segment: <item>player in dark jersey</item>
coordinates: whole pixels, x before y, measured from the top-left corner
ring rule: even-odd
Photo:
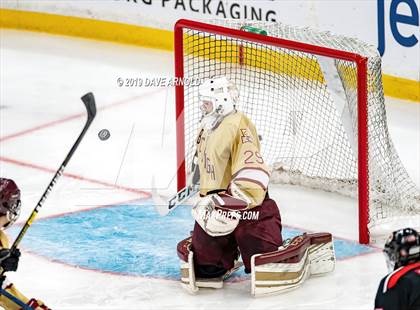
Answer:
[[[420,310],[420,236],[416,230],[409,228],[394,231],[390,236],[385,245],[384,252],[390,273],[381,280],[377,293],[375,301],[375,310]]]

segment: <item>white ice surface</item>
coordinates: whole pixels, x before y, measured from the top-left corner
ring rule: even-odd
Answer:
[[[45,169],[56,170],[84,123],[84,116],[61,122],[33,131],[26,130],[84,112],[79,97],[88,91],[94,92],[100,113],[65,171],[73,176],[63,176],[41,211],[40,217],[146,197],[153,175],[161,191],[170,193],[175,187],[175,123],[174,90],[170,88],[117,87],[117,79],[173,75],[173,53],[95,41],[1,29],[0,37],[0,175],[14,178],[22,189],[24,210],[20,220],[26,218],[53,175]],[[250,297],[249,282],[231,283],[220,291],[202,290],[197,297],[186,294],[175,281],[106,274],[59,264],[27,252],[22,257],[18,273],[9,276],[24,293],[41,299],[54,309],[144,309],[153,308],[208,309],[221,308],[242,309],[372,309],[378,280],[387,273],[381,252],[337,262],[337,270],[329,276],[311,279],[300,289],[283,295],[256,299]],[[357,214],[355,201],[341,196],[288,186],[271,186],[271,195],[279,203],[284,224],[315,231],[331,231],[336,236],[357,240]],[[420,105],[387,98],[387,108],[390,132],[402,160],[416,184],[420,185]],[[108,141],[98,140],[97,132],[105,127],[112,135]]]

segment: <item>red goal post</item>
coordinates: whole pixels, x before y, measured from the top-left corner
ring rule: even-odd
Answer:
[[[352,62],[357,66],[357,114],[358,138],[357,142],[358,146],[358,207],[359,229],[359,242],[363,244],[369,243],[368,220],[369,197],[368,158],[368,138],[367,115],[367,58],[358,54],[316,45],[269,36],[262,35],[205,23],[182,19],[177,22],[174,29],[175,55],[175,77],[179,79],[184,79],[184,32],[186,29],[199,31],[236,39],[268,45],[316,55],[330,57],[347,61]],[[184,86],[181,82],[176,88],[176,119],[177,151],[177,184],[178,190],[182,189],[186,184],[186,162],[185,120],[184,116],[185,108]]]

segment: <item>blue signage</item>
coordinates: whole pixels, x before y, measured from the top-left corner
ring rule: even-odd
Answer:
[[[389,25],[385,25],[385,0],[378,0],[377,3],[378,41],[378,49],[382,57],[385,52],[386,46],[385,33],[388,26],[391,30],[392,36],[401,46],[408,47],[414,47],[418,42],[419,28],[415,27],[411,33],[405,35],[400,32],[398,25],[402,24],[414,26],[419,26],[419,9],[415,1],[416,0],[392,0],[389,9]],[[399,7],[405,5],[409,10],[409,14],[405,15],[405,14],[398,13]]]

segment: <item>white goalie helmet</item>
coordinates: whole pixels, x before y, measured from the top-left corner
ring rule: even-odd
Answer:
[[[216,116],[216,118],[223,117],[234,111],[239,100],[239,92],[237,86],[225,76],[216,76],[207,80],[199,86],[199,91],[200,108],[203,114],[203,117],[212,116]]]

